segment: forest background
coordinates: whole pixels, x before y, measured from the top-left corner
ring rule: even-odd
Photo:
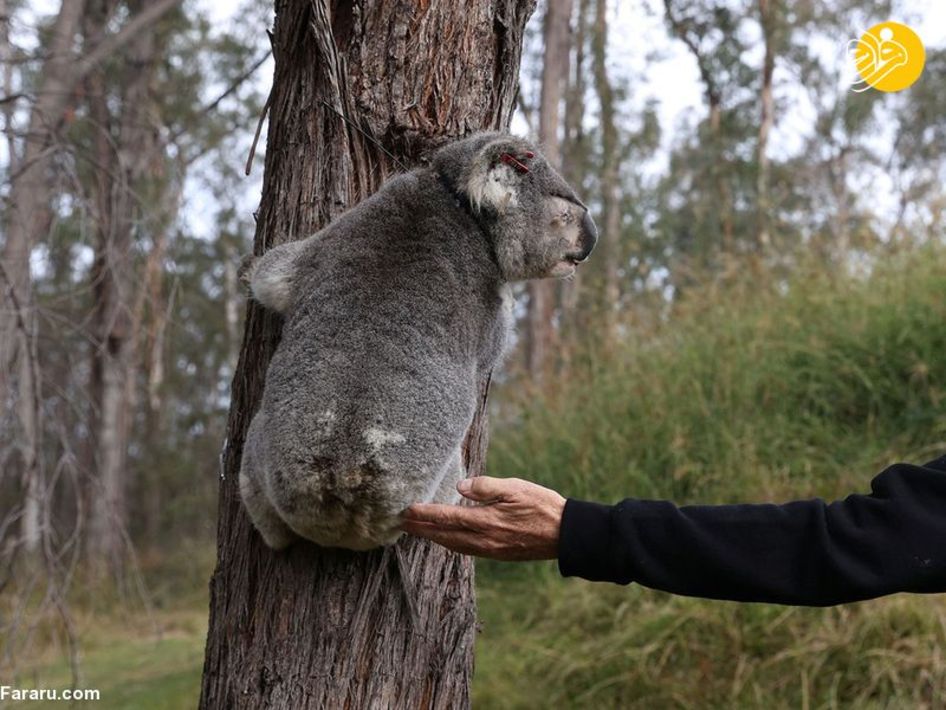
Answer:
[[[601,246],[576,280],[519,286],[517,344],[492,388],[489,472],[535,480],[571,496],[610,502],[628,496],[708,503],[840,496],[865,490],[871,477],[892,461],[930,459],[946,450],[946,162],[946,6],[937,2],[598,0],[542,0],[528,28],[514,131],[535,137],[589,202],[602,234]],[[263,159],[250,159],[271,78],[269,1],[89,0],[78,14],[69,3],[0,0],[2,227],[0,364],[0,679],[16,685],[100,687],[109,707],[192,707],[198,693],[214,545],[217,474],[245,301],[237,276],[240,256],[250,251]],[[731,604],[561,579],[553,564],[477,565],[480,619],[473,701],[480,707],[586,706],[942,706],[946,701],[946,605],[940,597],[901,596],[826,610]],[[886,18],[910,23],[927,43],[926,69],[918,82],[903,93],[852,92],[846,41]]]

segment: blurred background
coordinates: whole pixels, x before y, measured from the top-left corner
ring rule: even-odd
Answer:
[[[704,503],[775,501],[866,492],[871,478],[890,462],[928,460],[946,451],[946,4],[933,0],[867,3],[850,0],[540,0],[528,30],[514,131],[534,137],[590,204],[603,237],[592,259],[573,280],[519,285],[517,343],[492,387],[489,474],[530,478],[570,496],[609,502],[632,496]],[[273,72],[269,54],[270,0],[61,0],[0,0],[0,181],[0,305],[0,682],[17,686],[101,688],[104,707],[182,708],[196,705],[206,629],[208,580],[213,566],[217,475],[246,298],[236,279],[240,256],[251,251],[267,129],[260,119]],[[946,704],[946,604],[941,597],[900,596],[828,610],[709,602],[560,578],[554,564],[479,563],[477,577],[480,618],[474,696],[476,707],[941,707]],[[853,92],[846,42],[888,18],[910,24],[926,43],[926,69],[914,86],[898,93]]]

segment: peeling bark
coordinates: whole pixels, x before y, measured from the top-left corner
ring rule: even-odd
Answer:
[[[233,383],[227,445],[223,454],[219,500],[218,561],[211,583],[210,618],[200,704],[201,708],[435,708],[468,706],[475,624],[472,560],[411,538],[383,551],[358,553],[299,543],[283,553],[272,553],[255,533],[239,500],[237,479],[246,428],[258,404],[266,369],[281,332],[278,318],[250,303],[239,362]],[[475,130],[506,128],[514,106],[523,28],[534,7],[530,1],[488,0],[466,3],[363,0],[358,2],[278,0],[273,42],[275,64],[263,190],[255,240],[255,253],[311,233],[375,190],[395,167],[391,158],[351,124],[372,135],[401,162],[409,165],[434,144]],[[465,451],[469,473],[482,472],[486,443],[485,403],[488,386],[484,381],[478,413],[468,435]]]

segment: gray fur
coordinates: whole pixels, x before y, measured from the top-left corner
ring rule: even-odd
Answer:
[[[367,549],[396,541],[401,512],[413,502],[455,502],[455,483],[465,475],[460,449],[476,408],[478,382],[500,361],[511,326],[509,281],[571,273],[595,244],[594,226],[574,192],[531,145],[521,139],[499,134],[479,134],[437,150],[429,166],[390,179],[380,190],[310,238],[276,247],[247,266],[252,293],[262,304],[285,315],[282,339],[269,366],[261,405],[248,430],[240,475],[240,492],[252,520],[267,544],[279,550],[300,536],[325,546]],[[499,159],[503,153],[520,156],[530,172],[519,172]]]

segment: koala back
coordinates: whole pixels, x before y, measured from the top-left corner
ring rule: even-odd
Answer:
[[[474,219],[443,189],[434,173],[422,170],[392,179],[375,195],[356,206],[315,236],[292,257],[290,284],[268,283],[285,305],[283,336],[269,367],[261,406],[247,439],[258,469],[253,472],[281,519],[298,535],[324,545],[363,549],[394,541],[399,513],[411,503],[443,497],[442,482],[462,474],[459,451],[475,410],[479,383],[500,357],[508,325],[503,310],[503,283],[487,238]]]

